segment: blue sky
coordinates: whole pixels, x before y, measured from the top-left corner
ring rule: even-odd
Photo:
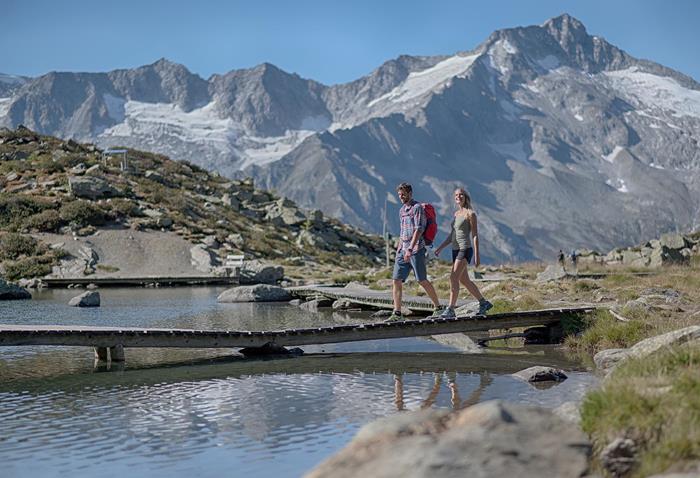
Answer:
[[[482,1],[345,0],[236,1],[124,0],[112,2],[77,0],[55,1],[3,0],[0,21],[0,73],[36,76],[51,71],[106,71],[149,64],[163,57],[182,64],[203,77],[269,61],[287,71],[328,84],[350,81],[368,73],[385,61],[401,54],[422,55],[450,54],[474,48],[496,29],[537,24],[565,12],[581,20],[591,34],[599,35],[635,56],[656,61],[700,80],[699,31],[700,3],[693,0],[662,1],[638,0],[538,0]]]

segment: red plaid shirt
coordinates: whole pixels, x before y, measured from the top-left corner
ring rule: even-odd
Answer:
[[[400,236],[401,246],[399,251],[405,251],[409,246],[414,233],[417,230],[421,231],[421,236],[413,248],[414,252],[419,250],[425,246],[425,243],[422,234],[426,227],[427,219],[422,206],[416,200],[412,200],[400,208]]]

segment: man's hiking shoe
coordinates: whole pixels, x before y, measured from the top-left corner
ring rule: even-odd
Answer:
[[[395,310],[388,318],[383,321],[386,322],[395,322],[402,321],[403,319],[403,315],[401,314],[397,314]]]
[[[438,306],[433,309],[433,312],[426,318],[439,318],[444,310],[443,307]]]
[[[451,307],[446,307],[440,315],[439,318],[444,319],[452,319],[456,318],[456,314],[454,309]]]
[[[484,299],[484,300],[479,303],[479,308],[477,314],[478,315],[486,315],[486,312],[492,308],[493,304],[489,301]]]

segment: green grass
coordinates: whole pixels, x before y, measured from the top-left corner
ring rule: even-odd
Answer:
[[[619,321],[611,315],[609,311],[600,309],[584,319],[584,330],[578,335],[568,335],[565,343],[572,349],[582,352],[594,353],[607,348],[626,348],[647,337],[649,332],[652,328],[648,322],[638,317],[626,322]]]
[[[638,464],[631,476],[643,476],[670,471],[683,471],[700,458],[700,344],[686,344],[670,348],[643,359],[631,359],[620,365],[605,382],[603,388],[587,394],[581,409],[583,430],[591,436],[595,447],[599,451],[615,438],[622,436],[632,438],[641,448]]]
[[[109,265],[101,264],[97,264],[96,267],[99,270],[106,272],[117,272],[120,270],[119,267]]]

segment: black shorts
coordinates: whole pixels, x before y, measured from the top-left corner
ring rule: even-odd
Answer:
[[[457,260],[462,260],[466,259],[468,265],[471,261],[473,256],[473,248],[470,247],[466,249],[452,250],[452,258],[453,264]]]

